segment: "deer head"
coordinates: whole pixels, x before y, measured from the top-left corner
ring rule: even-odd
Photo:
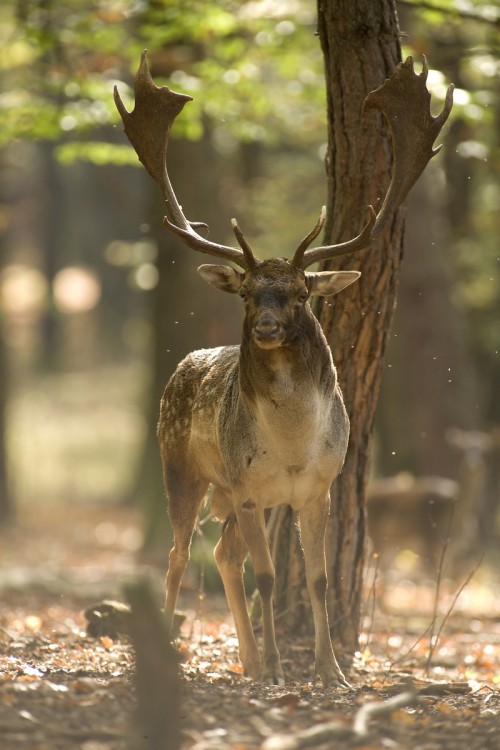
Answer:
[[[222,291],[239,294],[245,305],[245,324],[255,344],[264,349],[274,348],[292,342],[303,328],[303,320],[312,314],[307,303],[311,295],[334,295],[360,277],[360,273],[356,271],[306,273],[285,260],[277,258],[260,262],[243,273],[227,266],[206,264],[199,267],[198,272],[209,284]]]

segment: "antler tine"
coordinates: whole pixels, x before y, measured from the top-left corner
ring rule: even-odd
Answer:
[[[314,239],[318,236],[324,225],[326,218],[326,206],[322,206],[319,218],[312,230],[303,238],[296,250],[291,263],[295,266],[300,268],[303,260],[304,253]]]
[[[165,225],[184,240],[189,247],[200,252],[222,258],[234,262],[244,269],[248,267],[248,258],[242,250],[212,242],[198,234],[193,227],[200,224],[191,224],[186,218],[177,200],[168,175],[166,164],[166,155],[170,130],[176,117],[192,97],[172,91],[167,87],[157,87],[152,80],[144,50],[141,57],[141,62],[135,78],[135,106],[132,112],[128,112],[121,99],[116,86],[114,88],[115,103],[122,119],[126,135],[141,161],[160,188],[166,203],[167,216],[164,221]]]
[[[379,109],[384,115],[390,127],[393,142],[394,160],[391,181],[380,211],[375,215],[372,206],[370,219],[360,234],[354,239],[344,243],[305,250],[300,266],[305,268],[316,262],[365,249],[384,231],[395,211],[404,200],[432,157],[440,151],[440,146],[433,148],[433,144],[450,113],[453,102],[453,83],[448,88],[443,109],[436,118],[430,114],[430,94],[426,87],[428,71],[427,61],[424,56],[422,72],[418,76],[414,71],[413,57],[408,57],[404,63],[399,63],[389,79],[367,96],[363,104],[362,113],[371,108]]]
[[[372,235],[377,216],[372,206],[368,206],[369,216],[368,220],[360,234],[348,241],[328,246],[319,246],[306,251],[301,262],[293,264],[304,269],[317,262],[354,253],[360,250],[365,249],[369,246],[372,240]]]
[[[253,268],[256,264],[256,260],[253,254],[253,252],[235,218],[234,217],[231,221],[233,232],[239,244],[242,249],[246,259],[247,264],[246,268]]]

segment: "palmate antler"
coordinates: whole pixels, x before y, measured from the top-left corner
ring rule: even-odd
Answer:
[[[390,185],[378,215],[370,205],[370,217],[362,232],[352,240],[339,244],[306,249],[319,233],[324,223],[325,213],[323,208],[318,222],[310,234],[302,241],[294,255],[292,264],[305,268],[316,262],[352,253],[368,247],[384,230],[397,208],[404,200],[432,157],[438,153],[442,146],[433,149],[433,144],[452,109],[454,84],[448,87],[443,111],[434,118],[430,112],[430,94],[426,87],[428,65],[424,55],[421,75],[415,75],[413,58],[409,56],[404,63],[399,63],[389,79],[366,97],[363,104],[362,113],[371,108],[379,109],[384,115],[390,127],[394,154],[393,170]]]
[[[178,202],[170,182],[166,166],[166,155],[170,130],[175,118],[192,97],[172,91],[167,87],[157,87],[152,80],[144,51],[141,57],[141,62],[135,78],[135,108],[129,114],[122,101],[115,85],[114,90],[114,100],[123,122],[125,133],[141,161],[160,188],[166,203],[167,216],[164,220],[165,225],[172,231],[181,237],[188,246],[195,250],[231,261],[246,269],[255,265],[255,260],[248,245],[244,239],[241,250],[209,241],[195,231],[194,227],[207,227],[202,223],[192,223],[187,220]],[[242,235],[235,221],[232,226],[239,242]]]
[[[429,162],[441,147],[433,148],[433,144],[451,110],[453,101],[453,84],[448,87],[443,110],[436,118],[430,114],[430,95],[426,86],[428,67],[424,56],[421,75],[415,74],[412,56],[403,63],[399,63],[389,79],[367,96],[363,104],[363,112],[371,108],[379,109],[384,115],[391,129],[394,154],[393,172],[388,190],[378,215],[371,206],[369,220],[358,236],[344,243],[307,249],[320,232],[324,224],[326,211],[324,206],[315,226],[299,245],[291,261],[292,265],[304,269],[317,262],[352,253],[367,248],[383,231],[391,218]],[[232,261],[244,269],[253,268],[258,262],[255,258],[236,221],[232,220],[233,230],[241,249],[218,244],[210,241],[196,232],[194,228],[207,225],[189,222],[182,211],[171,185],[166,168],[166,154],[170,129],[174,120],[191,96],[175,93],[166,87],[157,88],[152,79],[144,51],[135,81],[135,109],[130,113],[126,110],[115,86],[114,95],[116,105],[123,121],[125,132],[141,161],[160,187],[166,203],[167,216],[164,220],[165,225],[184,240],[188,246],[200,252]]]

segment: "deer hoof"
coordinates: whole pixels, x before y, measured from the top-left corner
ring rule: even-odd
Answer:
[[[283,686],[285,682],[284,676],[280,665],[274,665],[265,667],[262,672],[261,680],[264,684],[271,685]]]
[[[249,660],[243,660],[240,654],[240,658],[244,671],[244,675],[249,678],[255,681],[259,681],[262,670],[261,662],[260,658]]]
[[[261,682],[268,685],[279,686],[285,686],[285,680],[283,675],[274,673],[275,674],[267,674],[262,676]]]
[[[333,687],[336,688],[346,688],[351,689],[352,687],[346,679],[342,673],[339,674],[331,675],[327,677],[322,676],[321,678],[325,688],[329,688]]]
[[[323,669],[316,669],[316,672],[319,676],[325,688],[335,687],[336,688],[350,688],[352,687],[347,680],[341,670],[337,663],[336,665],[326,669],[323,664]]]

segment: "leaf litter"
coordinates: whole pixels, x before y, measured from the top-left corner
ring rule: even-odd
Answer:
[[[225,603],[219,594],[207,594],[201,603],[195,582],[183,593],[189,608],[176,643],[181,663],[181,750],[297,750],[302,747],[334,748],[397,748],[497,750],[500,744],[500,609],[473,607],[474,591],[469,596],[468,607],[452,611],[428,662],[429,640],[420,637],[426,626],[420,602],[433,599],[427,583],[413,584],[413,597],[407,597],[406,608],[393,607],[380,596],[366,626],[349,675],[352,689],[325,689],[313,678],[313,637],[290,638],[284,630],[277,630],[287,684],[283,687],[255,684],[243,674],[237,655],[237,642]],[[58,529],[57,508],[0,533],[0,747],[4,750],[67,750],[121,750],[130,747],[131,720],[136,706],[133,651],[126,635],[88,637],[83,612],[101,596],[120,598],[121,583],[139,566],[133,552],[119,544],[125,529],[140,526],[133,510],[78,506],[64,515],[71,532]],[[103,544],[95,530],[112,517],[117,529],[113,544]],[[480,602],[484,579],[478,587],[476,599]]]

